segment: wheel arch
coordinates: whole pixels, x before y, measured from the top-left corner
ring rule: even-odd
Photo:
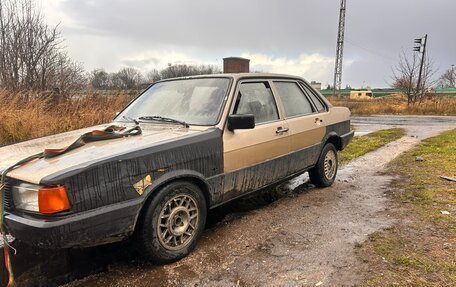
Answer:
[[[182,170],[178,171],[174,171],[166,174],[158,178],[150,187],[145,190],[144,194],[146,195],[144,200],[138,212],[135,220],[135,224],[133,229],[135,232],[138,222],[142,218],[147,206],[161,188],[173,182],[180,181],[187,181],[192,183],[199,187],[202,192],[204,196],[207,208],[208,210],[211,202],[210,186],[206,179],[205,179],[203,175],[197,172],[189,170]]]
[[[341,137],[335,132],[331,132],[326,135],[323,146],[327,144],[328,143],[332,143],[335,147],[337,151],[341,151],[343,149],[343,145]]]

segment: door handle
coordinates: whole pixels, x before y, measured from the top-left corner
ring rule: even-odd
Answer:
[[[287,132],[290,130],[287,128],[278,127],[276,131],[276,134],[280,134],[286,132]]]
[[[323,119],[317,118],[315,118],[315,123],[318,123],[321,122],[319,123],[323,122]]]

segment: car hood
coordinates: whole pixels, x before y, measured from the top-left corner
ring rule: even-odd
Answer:
[[[172,141],[180,137],[186,136],[202,132],[202,129],[186,128],[175,125],[161,124],[141,124],[142,134],[118,139],[105,140],[87,143],[86,145],[53,158],[45,159],[43,158],[31,161],[9,172],[7,176],[35,184],[39,184],[41,179],[49,175],[62,172],[71,169],[81,169],[91,165],[97,162],[103,161],[123,154],[137,151],[155,145]],[[67,146],[74,142],[78,137],[85,133],[90,131],[103,129],[113,124],[120,125],[117,123],[110,123],[112,124],[101,125],[59,134],[40,138],[0,148],[0,171],[5,169],[19,161],[27,157],[41,152],[47,148],[62,148]]]

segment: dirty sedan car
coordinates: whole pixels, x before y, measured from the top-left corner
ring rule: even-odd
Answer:
[[[5,178],[5,222],[8,232],[20,240],[34,246],[51,248],[87,247],[131,238],[144,256],[157,263],[171,262],[188,254],[195,246],[204,229],[208,209],[308,171],[312,182],[319,187],[331,186],[335,179],[338,165],[337,151],[344,149],[354,134],[350,130],[349,109],[341,107],[334,107],[304,80],[294,76],[249,73],[200,76],[167,80],[154,83],[118,114],[110,125],[129,127],[140,125],[142,135],[92,142],[53,158],[42,158],[31,161],[9,172]],[[108,124],[38,139],[0,148],[0,170],[29,155],[40,151],[45,147],[60,147],[70,144],[83,132],[105,128]]]

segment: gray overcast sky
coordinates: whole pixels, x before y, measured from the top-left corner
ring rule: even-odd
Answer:
[[[221,66],[223,57],[240,56],[251,58],[251,70],[293,74],[325,83],[332,83],[340,0],[121,0],[120,0],[41,0],[42,11],[50,24],[60,24],[67,49],[73,59],[83,63],[87,70],[103,67],[108,71],[114,71],[126,66],[133,66],[145,72],[154,68],[161,69],[169,63],[214,64]],[[456,0],[347,0],[346,25],[344,53],[343,85],[349,84],[354,87],[365,85],[380,87],[388,86],[391,75],[391,67],[395,65],[402,50],[412,53],[413,39],[429,33],[428,51],[440,73],[456,63]]]

